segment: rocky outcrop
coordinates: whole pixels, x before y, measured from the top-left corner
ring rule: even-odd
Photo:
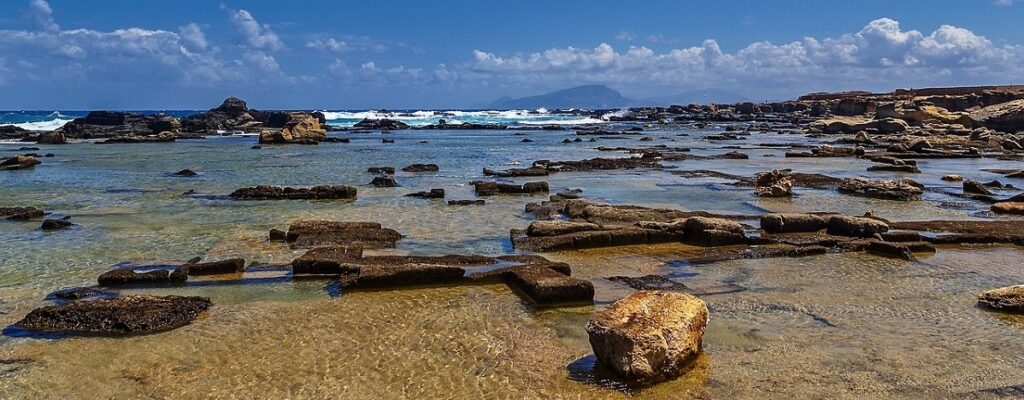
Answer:
[[[912,125],[919,126],[929,123],[954,124],[960,124],[966,127],[972,127],[975,123],[967,113],[957,112],[951,112],[944,108],[929,104],[917,104],[905,102],[900,103],[889,103],[881,105],[877,108],[876,117],[880,119],[887,118],[893,118],[905,121]]]
[[[300,188],[269,186],[262,185],[254,187],[241,188],[234,191],[229,196],[238,200],[276,200],[315,199],[319,200],[328,199],[355,199],[357,194],[357,189],[351,186],[339,185],[321,185],[308,188]]]
[[[399,185],[393,176],[378,176],[373,178],[369,184],[370,186],[379,187],[398,187]]]
[[[833,235],[842,236],[865,237],[870,237],[888,231],[889,227],[887,223],[869,218],[861,217],[841,216],[833,216],[829,218],[827,226],[827,233]]]
[[[298,220],[290,224],[286,239],[295,248],[308,248],[326,245],[338,245],[352,247],[374,248],[393,247],[403,237],[400,233],[392,229],[382,227],[381,223],[369,222],[349,222],[318,220]]]
[[[121,137],[136,137],[157,136],[166,131],[170,136],[178,136],[181,132],[181,122],[175,117],[162,114],[148,115],[137,113],[110,111],[91,111],[84,117],[74,119],[58,129],[54,135],[62,135],[66,138],[81,139],[103,139]]]
[[[229,97],[223,101],[221,105],[206,112],[187,116],[181,120],[181,129],[186,132],[191,132],[209,134],[215,134],[221,132],[241,131],[248,132],[256,132],[263,124],[252,116],[245,102],[235,97]]]
[[[787,197],[792,196],[792,187],[793,183],[789,173],[785,171],[773,170],[774,171],[755,174],[755,194],[762,197]]]
[[[29,137],[33,132],[14,125],[0,125],[0,139],[7,140],[18,140],[23,139]]]
[[[839,185],[838,190],[841,193],[873,198],[904,201],[920,200],[923,190],[922,186],[918,183],[908,179],[886,180],[872,180],[865,178],[850,178],[845,180]]]
[[[32,156],[19,156],[21,155],[12,157],[0,162],[0,170],[21,170],[33,168],[42,162]]]
[[[302,112],[292,112],[287,114],[288,119],[279,130],[273,129],[264,129],[260,135],[259,143],[264,144],[314,144],[318,143],[326,138],[326,131],[321,125],[320,121],[311,114]]]
[[[1003,202],[997,202],[991,206],[991,211],[998,214],[1020,215],[1024,215],[1024,202],[1007,201]]]
[[[180,267],[174,270],[162,269],[158,269],[142,272],[138,272],[133,269],[127,268],[118,268],[105,272],[98,277],[98,283],[102,286],[148,285],[162,285],[174,283],[179,283],[187,281],[187,273]]]
[[[760,218],[760,224],[762,229],[768,233],[816,232],[826,228],[828,224],[828,217],[811,214],[786,213],[782,214],[771,214],[765,215]]]
[[[1011,133],[1018,132],[1024,130],[1024,99],[1021,99],[993,105],[979,109],[970,113],[970,118],[974,120],[979,125],[988,128]]]
[[[1014,312],[1024,312],[1024,285],[1016,285],[992,290],[981,293],[978,298],[978,305],[1001,311]]]
[[[213,304],[208,298],[198,297],[166,296],[126,296],[121,298],[86,301],[77,301],[62,305],[48,306],[33,310],[14,325],[33,331],[69,334],[117,336],[147,334],[174,329],[189,324]]]
[[[908,130],[909,126],[906,122],[900,119],[891,118],[879,119],[871,119],[864,117],[834,117],[834,118],[819,120],[810,125],[812,128],[817,129],[827,134],[855,134],[860,131],[871,130],[885,134],[900,133]]]
[[[181,267],[187,275],[192,276],[212,275],[231,274],[238,274],[244,272],[245,260],[241,258],[231,258],[228,259],[210,262],[193,262],[187,263]]]
[[[610,306],[597,312],[589,321],[586,328],[592,348],[599,362],[626,379],[647,383],[653,383],[675,378],[682,374],[701,351],[703,333],[708,320],[708,308],[702,300],[684,293],[661,291],[640,291],[616,302]]]

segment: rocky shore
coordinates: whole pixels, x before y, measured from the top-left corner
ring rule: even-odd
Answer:
[[[687,375],[701,355],[706,326],[717,310],[703,298],[747,290],[739,285],[721,288],[691,288],[669,273],[627,276],[588,265],[601,276],[578,275],[578,265],[559,261],[561,255],[603,251],[643,254],[654,246],[674,246],[673,263],[706,268],[732,260],[811,257],[841,253],[887,258],[908,266],[954,245],[963,253],[994,245],[1024,246],[1024,204],[1019,182],[1024,169],[994,168],[1000,180],[971,176],[973,163],[958,170],[938,171],[929,160],[984,160],[1016,167],[1024,158],[1024,91],[1014,86],[863,93],[812,94],[788,102],[634,108],[613,114],[574,110],[565,112],[609,119],[616,127],[574,127],[552,141],[556,149],[589,146],[568,155],[531,152],[527,158],[493,166],[474,165],[470,176],[444,176],[459,167],[428,156],[398,161],[382,156],[357,168],[359,182],[330,181],[300,187],[259,185],[202,197],[225,208],[301,205],[304,215],[262,224],[255,240],[264,251],[291,261],[247,264],[233,246],[223,246],[218,260],[143,264],[119,264],[96,276],[94,286],[59,290],[46,298],[51,303],[30,311],[12,327],[47,334],[120,336],[150,334],[203,323],[203,313],[218,306],[205,297],[129,295],[126,290],[198,288],[205,278],[242,286],[256,272],[275,271],[279,281],[321,281],[340,293],[505,285],[533,310],[594,306],[584,327],[597,364],[628,385],[648,386]],[[103,143],[164,143],[239,132],[258,134],[258,145],[314,144],[348,139],[327,136],[330,129],[322,113],[299,111],[258,111],[233,96],[214,109],[179,119],[164,114],[94,111],[52,132],[32,132],[0,126],[0,137],[57,146],[90,138]],[[908,211],[939,197],[983,208],[968,221],[934,218],[883,218],[871,211],[772,212],[754,205],[736,212],[713,211],[714,207],[653,207],[607,201],[566,185],[567,177],[614,175],[613,179],[627,180],[656,173],[680,181],[707,178],[749,204],[761,201],[785,211],[808,190],[824,191],[831,199],[898,206]],[[410,207],[471,206],[439,208],[445,213],[465,213],[482,222],[501,205],[515,204],[517,220],[501,236],[503,254],[420,254],[415,229],[380,220],[381,213],[368,212],[348,221],[316,210],[382,200]],[[0,224],[31,223],[50,236],[90,230],[89,222],[27,204],[0,208]],[[1024,288],[1019,285],[991,289],[964,300],[994,314],[1024,312]],[[867,176],[810,173],[767,165],[767,148],[780,160],[821,163],[856,160]],[[0,159],[2,173],[22,177],[60,166],[25,152]],[[208,170],[182,169],[182,164],[160,172],[165,180],[201,184]],[[382,133],[415,128],[394,119],[360,121],[353,129]],[[414,129],[505,130],[506,126],[451,124],[444,121]],[[706,149],[669,143],[693,132],[708,133],[697,139],[715,145]],[[761,142],[760,133],[793,135],[795,143]],[[743,167],[719,171],[689,166],[703,162]],[[613,300],[597,296],[602,285],[614,285],[615,290]],[[320,178],[344,176],[324,169]],[[615,146],[593,145],[591,141],[623,143]],[[459,249],[466,244],[442,236]],[[419,181],[442,176],[449,181]],[[453,194],[466,197],[438,202]]]

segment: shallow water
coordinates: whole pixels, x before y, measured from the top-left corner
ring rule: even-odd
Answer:
[[[204,318],[179,330],[133,338],[66,338],[56,340],[0,336],[0,398],[188,398],[205,397],[320,398],[620,398],[755,397],[840,398],[945,397],[974,390],[1024,383],[1024,319],[975,308],[976,292],[1024,281],[1018,247],[945,248],[914,263],[856,253],[793,259],[743,260],[696,266],[674,261],[702,250],[680,244],[555,253],[548,257],[573,264],[574,273],[596,283],[595,306],[536,310],[503,285],[336,294],[327,280],[288,280],[273,272],[246,273],[243,285],[205,278],[180,288],[135,290],[139,293],[204,295],[216,304]],[[754,134],[747,143],[700,141],[698,131],[657,131],[655,142],[636,143],[635,139],[561,144],[572,132],[430,131],[409,131],[390,134],[344,134],[352,143],[252,148],[255,137],[220,137],[169,144],[40,146],[38,153],[55,153],[34,170],[0,174],[0,206],[35,205],[83,225],[73,230],[41,233],[36,222],[0,222],[0,326],[15,323],[54,289],[92,284],[98,274],[125,260],[183,260],[198,255],[211,259],[234,256],[262,262],[287,262],[301,253],[264,240],[268,230],[302,217],[379,222],[407,235],[391,253],[441,254],[450,253],[511,254],[508,230],[530,224],[522,207],[543,197],[488,197],[486,207],[449,207],[442,202],[401,197],[405,193],[442,187],[450,200],[474,198],[469,181],[483,178],[481,169],[525,166],[537,159],[567,160],[623,154],[595,151],[596,146],[690,145],[694,154],[721,154],[727,146],[766,142],[814,142],[797,135]],[[666,274],[693,288],[737,285],[746,291],[707,296],[712,318],[705,337],[705,353],[685,377],[644,390],[622,391],[586,379],[590,349],[583,326],[594,311],[632,291],[602,278],[610,275]],[[868,211],[893,220],[991,218],[985,205],[933,192],[911,204],[843,196],[832,191],[798,189],[794,199],[756,199],[751,190],[714,180],[681,178],[667,170],[556,174],[547,178],[553,189],[582,188],[584,197],[616,203],[753,214],[769,211]],[[899,177],[896,173],[866,173],[868,162],[854,159],[785,159],[783,149],[745,149],[752,159],[667,162],[679,169],[707,169],[743,175],[782,167],[837,176]],[[222,197],[238,187],[260,184],[307,185],[330,183],[360,186],[358,201],[236,202]],[[911,176],[933,189],[958,189],[960,185],[937,180],[945,172],[985,181],[1002,177],[980,169],[1021,167],[1020,163],[988,160],[933,160],[920,163],[924,174]],[[397,173],[400,188],[368,188],[370,166],[403,166],[414,163],[439,163],[440,173]],[[170,176],[184,167],[201,172],[195,179]],[[395,138],[396,144],[381,144],[381,137]],[[0,145],[2,153],[21,145]]]

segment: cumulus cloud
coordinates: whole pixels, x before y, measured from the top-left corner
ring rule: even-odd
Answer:
[[[649,48],[634,46],[620,51],[605,42],[590,50],[572,47],[550,49],[535,53],[504,56],[481,50],[473,50],[473,58],[464,66],[476,78],[505,84],[537,82],[588,83],[629,84],[655,86],[698,87],[718,86],[739,87],[756,84],[763,88],[806,90],[818,85],[833,87],[839,84],[896,87],[920,84],[962,84],[972,80],[1003,82],[1024,77],[1021,61],[1024,51],[1020,46],[998,46],[988,39],[964,28],[944,25],[927,35],[915,30],[905,30],[893,19],[881,18],[870,22],[858,32],[825,39],[808,38],[788,43],[756,42],[734,52],[723,52],[715,40],[709,39],[698,46],[674,49],[659,53]]]
[[[350,46],[345,41],[336,39],[332,37],[333,38],[317,38],[306,42],[306,48],[339,53],[345,52],[351,50]]]
[[[232,22],[238,30],[247,45],[257,49],[278,50],[285,48],[284,44],[274,31],[272,31],[269,25],[257,22],[253,16],[247,11],[243,9],[236,10],[224,9],[230,13]]]
[[[41,29],[49,31],[57,31],[61,28],[56,24],[53,18],[53,10],[45,0],[31,0],[29,3],[29,8],[27,12],[31,20]]]
[[[179,35],[184,42],[188,44],[193,48],[200,50],[206,50],[209,45],[205,35],[201,28],[196,23],[191,23],[179,28]]]

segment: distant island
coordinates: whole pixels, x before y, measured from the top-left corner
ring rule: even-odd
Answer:
[[[746,97],[737,93],[722,89],[709,88],[692,90],[676,94],[642,99],[631,99],[624,96],[619,92],[604,85],[584,85],[539,95],[518,98],[504,97],[491,103],[486,107],[496,109],[536,109],[540,108],[555,109],[581,108],[586,109],[604,109],[671,104],[685,104],[736,103],[748,101]]]

